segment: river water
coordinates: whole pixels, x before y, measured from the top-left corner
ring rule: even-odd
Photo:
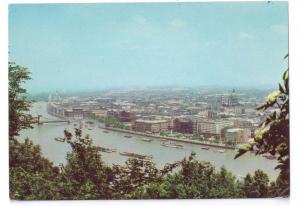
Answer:
[[[201,145],[186,143],[179,143],[184,145],[184,149],[178,149],[170,147],[166,147],[162,146],[159,139],[153,138],[153,142],[148,142],[142,141],[143,136],[135,135],[131,138],[125,138],[123,133],[112,131],[105,133],[97,125],[89,127],[93,129],[91,131],[84,127],[83,132],[84,135],[89,134],[95,145],[97,145],[108,148],[116,149],[118,152],[108,153],[101,153],[104,161],[108,164],[124,164],[128,157],[119,155],[119,152],[131,152],[139,154],[150,155],[154,156],[152,160],[158,168],[162,168],[165,163],[172,163],[190,155],[192,151],[196,152],[196,158],[203,161],[207,161],[213,164],[218,169],[223,166],[235,175],[244,176],[248,173],[253,174],[255,170],[259,169],[265,171],[273,181],[278,176],[278,171],[273,169],[276,165],[276,160],[269,160],[253,154],[246,154],[235,160],[234,159],[236,151],[232,150],[228,150],[224,153],[217,152],[218,148],[210,147],[210,150],[203,150]],[[40,125],[35,125],[33,129],[28,129],[21,131],[19,139],[23,140],[26,136],[35,143],[40,145],[44,156],[46,157],[56,165],[60,163],[66,163],[66,155],[71,149],[67,143],[58,142],[53,139],[56,137],[63,137],[63,131],[66,127],[69,131],[74,131],[74,127],[73,123],[47,123]],[[55,120],[57,118],[47,114],[46,107],[46,102],[38,102],[33,104],[31,111],[32,115],[37,116],[37,114],[41,114],[43,119],[48,119]]]

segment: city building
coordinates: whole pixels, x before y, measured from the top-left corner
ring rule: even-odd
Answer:
[[[118,111],[117,118],[118,120],[124,122],[130,122],[135,120],[136,118],[135,114],[132,112],[124,111],[120,111],[119,113]]]
[[[193,121],[189,119],[185,118],[176,118],[175,120],[174,118],[173,125],[173,131],[180,133],[192,134],[193,132]]]
[[[107,110],[105,109],[96,109],[98,110],[93,110],[91,113],[95,115],[97,117],[107,117]]]
[[[134,126],[134,130],[140,132],[144,132],[159,133],[163,131],[167,131],[168,129],[169,122],[166,120],[151,120],[137,119],[135,122]]]
[[[54,102],[49,102],[47,105],[47,112],[52,115],[58,117],[63,118],[64,116],[64,109],[60,104],[52,103]]]
[[[113,110],[108,110],[107,112],[107,116],[110,117],[117,117],[118,115],[118,111],[115,109],[111,109]]]
[[[64,117],[68,119],[80,120],[85,118],[89,117],[90,113],[90,112],[82,108],[71,108],[73,109],[68,109],[64,110]]]
[[[235,91],[235,90],[234,88],[230,94],[224,94],[219,97],[218,102],[220,104],[224,106],[235,106],[239,105],[239,99]]]
[[[203,110],[201,111],[197,114],[203,118],[205,118],[212,119],[217,117],[217,112],[215,112],[211,110]]]
[[[237,127],[243,128],[244,127],[252,127],[253,125],[253,121],[250,119],[238,118],[234,118],[236,119],[232,119],[234,123],[234,126]]]
[[[201,120],[197,122],[197,133],[201,134],[210,135],[216,135],[220,137],[221,137],[221,133],[223,128],[229,127],[234,125],[233,121],[227,120],[214,120],[216,121],[208,120]]]
[[[249,138],[251,138],[251,131],[249,129],[235,128],[231,128],[226,130],[224,140],[225,138],[225,142],[234,145],[239,144],[243,144],[248,142]]]

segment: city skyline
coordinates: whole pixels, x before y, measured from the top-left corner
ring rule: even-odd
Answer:
[[[273,2],[269,5],[265,2],[254,2],[230,3],[174,3],[128,4],[53,4],[9,5],[9,42],[10,60],[29,68],[33,78],[26,86],[30,93],[59,90],[91,90],[126,87],[173,86],[171,85],[192,87],[209,86],[243,87],[256,86],[276,87],[284,68],[288,63],[282,59],[288,51],[288,15],[286,2]]]

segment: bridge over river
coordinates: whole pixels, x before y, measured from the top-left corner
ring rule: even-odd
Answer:
[[[51,119],[45,118],[41,115],[37,115],[37,117],[33,117],[32,119],[32,123],[37,124],[52,123],[61,123],[59,122],[66,123],[70,123],[70,120],[60,119]]]

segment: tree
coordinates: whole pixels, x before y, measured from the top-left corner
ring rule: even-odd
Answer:
[[[67,163],[63,167],[60,178],[62,183],[59,189],[61,195],[61,199],[108,199],[112,198],[112,194],[111,183],[114,176],[112,169],[103,162],[99,153],[97,147],[92,144],[92,139],[88,135],[82,138],[82,133],[80,129],[75,129],[75,135],[74,135],[66,130],[64,131],[67,142],[71,147],[72,151],[67,154]]]
[[[258,155],[266,154],[271,155],[277,158],[279,164],[274,169],[280,169],[278,184],[280,181],[281,189],[281,196],[289,196],[289,176],[290,172],[289,157],[289,69],[287,68],[284,73],[282,79],[282,83],[279,83],[279,89],[268,96],[264,104],[263,104],[256,109],[266,111],[272,109],[272,114],[267,117],[259,126],[258,130],[256,131],[255,138],[247,145],[240,148],[235,158],[237,158],[245,153],[249,151],[254,151]],[[286,54],[285,59],[289,56]]]
[[[42,156],[40,147],[33,144],[29,139],[25,139],[25,142],[23,143],[18,142],[15,138],[11,138],[9,144],[9,187],[10,198],[16,200],[20,200],[55,199],[57,196],[55,181],[59,175],[59,171],[58,167],[54,167],[52,163],[47,159]]]
[[[13,63],[9,63],[8,69],[9,71],[9,137],[11,137],[19,135],[19,131],[23,129],[31,127],[31,115],[25,113],[29,110],[31,103],[27,100],[26,93],[27,91],[20,85],[27,80],[31,79],[30,77],[30,73],[27,68],[17,65]]]
[[[244,183],[242,187],[244,192],[245,192],[246,197],[251,198],[264,198],[272,196],[272,194],[270,194],[271,189],[269,188],[273,185],[270,186],[269,183],[269,179],[267,175],[263,172],[260,170],[255,171],[253,178],[250,174],[249,175],[248,173],[244,179]]]
[[[143,185],[130,194],[132,199],[190,199],[213,198],[240,198],[244,197],[241,185],[231,173],[230,173],[223,167],[218,173],[211,164],[207,162],[202,162],[195,159],[195,153],[193,153],[187,158],[185,158],[175,164],[179,167],[177,172],[173,173],[169,173],[159,181],[150,183]]]

